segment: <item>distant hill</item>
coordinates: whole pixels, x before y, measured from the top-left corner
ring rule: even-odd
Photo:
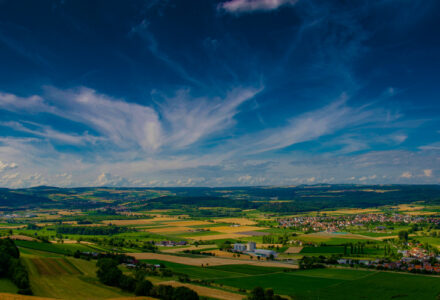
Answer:
[[[161,188],[122,188],[100,187],[70,188],[62,188],[47,186],[42,186],[24,189],[0,189],[0,207],[11,209],[15,208],[40,207],[85,208],[116,206],[122,203],[131,209],[150,208],[173,208],[224,207],[244,209],[256,208],[263,211],[283,213],[308,211],[342,207],[352,207],[363,208],[423,201],[427,204],[440,204],[440,185],[332,185],[326,184],[324,185],[307,185],[283,187],[238,187],[216,188],[179,187]]]

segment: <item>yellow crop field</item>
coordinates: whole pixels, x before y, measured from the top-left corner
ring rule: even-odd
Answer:
[[[239,239],[237,238],[247,237],[247,235],[232,233],[228,233],[230,234],[219,234],[202,236],[192,237],[184,237],[184,238],[188,239],[204,241],[207,240],[229,239]]]
[[[13,235],[9,236],[5,236],[0,238],[9,238],[13,240],[19,240],[32,241],[36,241],[36,239],[28,236],[22,235]]]
[[[221,218],[213,220],[216,223],[229,223],[243,225],[255,225],[256,223],[257,222],[244,218]]]
[[[331,211],[323,211],[319,213],[334,214],[342,214],[340,215],[349,214],[361,214],[374,213],[378,213],[381,211],[377,209],[373,209],[369,208],[371,209],[342,209]]]
[[[253,231],[268,229],[263,227],[249,226],[218,226],[220,227],[215,227],[211,229],[214,231],[224,233],[235,233]]]
[[[173,226],[190,226],[205,225],[209,225],[213,223],[211,223],[206,221],[202,221],[194,220],[193,221],[189,220],[187,221],[182,221],[170,222],[166,223],[166,225]]]
[[[123,220],[107,220],[101,221],[105,224],[110,224],[122,226],[133,225],[138,225],[149,224],[161,221],[166,221],[177,220],[177,218],[171,217],[153,217],[155,218],[147,219],[143,219]]]
[[[296,254],[300,253],[303,248],[304,247],[290,247],[283,253],[288,254]]]
[[[249,260],[251,259],[249,255],[243,254],[242,254],[238,257],[235,253],[226,251],[218,250],[208,250],[210,251],[205,251],[203,252],[215,254],[213,255],[217,257],[234,258],[244,260]]]
[[[201,245],[197,246],[181,247],[174,247],[169,249],[165,249],[161,250],[161,252],[170,253],[177,253],[181,252],[185,250],[199,250],[217,248],[217,245],[213,244],[211,245]]]
[[[174,287],[178,287],[183,286],[189,288],[193,290],[199,294],[199,295],[217,299],[228,300],[241,300],[245,298],[247,296],[226,291],[213,288],[195,285],[194,284],[182,283],[174,281],[167,281],[165,282],[161,282],[160,284],[166,285],[170,285]]]
[[[392,207],[396,209],[399,211],[414,211],[421,210],[425,208],[424,206],[416,205],[404,204],[400,204],[402,205],[394,206]]]
[[[0,226],[0,229],[19,229],[24,228],[27,226],[25,225],[19,225],[17,226]]]
[[[404,214],[411,215],[417,215],[421,216],[424,215],[434,215],[439,214],[438,212],[422,211],[409,211],[407,212],[403,212]]]
[[[150,232],[155,233],[170,233],[189,232],[195,229],[187,227],[180,226],[182,227],[166,227],[156,228],[146,229],[144,230]]]

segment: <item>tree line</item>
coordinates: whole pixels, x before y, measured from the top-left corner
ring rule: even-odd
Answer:
[[[28,273],[26,269],[21,262],[19,256],[20,256],[19,251],[12,239],[7,238],[5,239],[0,239],[0,277],[5,277],[10,279],[18,288],[18,293],[21,294],[32,295],[32,291],[30,285]]]
[[[96,227],[92,226],[58,226],[55,231],[59,234],[68,234],[91,235],[111,235],[133,231],[133,229],[111,225],[109,226]]]

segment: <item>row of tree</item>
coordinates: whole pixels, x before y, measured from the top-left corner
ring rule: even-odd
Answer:
[[[89,235],[112,235],[120,233],[124,233],[129,231],[133,231],[133,229],[111,225],[109,226],[96,227],[92,226],[58,226],[55,231],[59,234],[68,234]]]
[[[0,277],[6,277],[10,279],[18,288],[18,293],[23,294],[31,295],[32,291],[30,285],[28,273],[26,269],[21,262],[19,258],[19,251],[15,244],[11,239],[7,238],[8,239],[0,239]]]

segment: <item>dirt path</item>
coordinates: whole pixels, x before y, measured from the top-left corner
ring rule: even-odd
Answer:
[[[165,282],[161,282],[160,284],[166,285],[170,285],[174,287],[184,286],[189,288],[193,290],[202,296],[212,297],[213,298],[225,300],[241,300],[245,298],[247,296],[212,288],[185,283],[182,283],[174,281],[167,281]]]

